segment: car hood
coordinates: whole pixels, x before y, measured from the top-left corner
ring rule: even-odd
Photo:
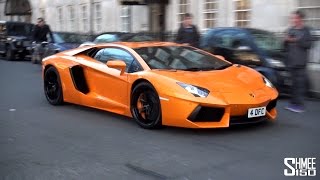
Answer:
[[[158,75],[164,76],[178,82],[199,86],[207,89],[212,92],[224,92],[229,93],[242,90],[247,90],[252,91],[260,89],[265,87],[261,74],[250,68],[244,66],[234,65],[223,70],[201,71],[183,71],[179,70],[175,71],[157,70],[151,70]]]

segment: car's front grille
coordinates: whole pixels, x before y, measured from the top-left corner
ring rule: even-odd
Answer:
[[[23,41],[23,46],[28,46],[26,47],[31,46],[31,41]]]
[[[224,114],[225,111],[224,108],[206,107],[201,106],[197,106],[193,112],[192,112],[188,118],[190,120],[194,122],[219,122]]]

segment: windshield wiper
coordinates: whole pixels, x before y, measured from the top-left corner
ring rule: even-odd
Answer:
[[[199,71],[203,70],[203,68],[199,68],[193,67],[193,68],[179,69],[177,70],[190,71]]]

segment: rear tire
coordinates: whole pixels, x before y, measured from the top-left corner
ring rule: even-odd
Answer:
[[[44,90],[46,98],[50,104],[55,105],[59,105],[63,104],[63,91],[62,89],[60,77],[58,72],[56,68],[52,66],[45,71],[44,76]]]
[[[162,127],[162,123],[161,106],[158,94],[154,88],[150,83],[146,82],[142,82],[135,86],[132,92],[131,97],[131,113],[137,124],[144,128],[149,129],[153,129]]]

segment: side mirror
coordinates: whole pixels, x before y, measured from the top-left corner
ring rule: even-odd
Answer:
[[[121,71],[120,74],[121,75],[125,72],[126,68],[126,65],[124,61],[120,60],[111,60],[107,61],[106,65],[110,68],[112,68],[117,69]]]

